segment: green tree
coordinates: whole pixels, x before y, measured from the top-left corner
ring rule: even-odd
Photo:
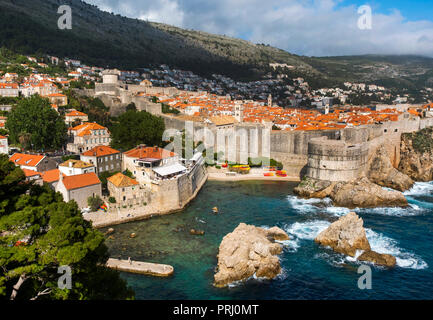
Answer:
[[[126,112],[118,117],[118,121],[113,126],[111,132],[112,136],[112,140],[111,144],[113,148],[124,150],[132,149],[133,148],[140,144],[144,144],[152,146],[156,145],[161,147],[162,143],[162,136],[165,129],[165,125],[163,119],[160,117],[155,116],[145,111],[136,112],[131,110]]]
[[[89,197],[87,202],[89,206],[93,212],[98,211],[98,210],[104,203],[102,199],[98,196],[94,196],[96,197]]]
[[[22,100],[18,104],[10,113],[6,122],[6,129],[8,129],[10,134],[10,139],[12,143],[20,143],[20,137],[26,145],[22,147],[28,148],[32,146],[35,149],[57,149],[63,146],[65,142],[67,131],[66,125],[60,116],[50,105],[48,100],[36,95]]]
[[[130,110],[134,111],[138,111],[137,110],[136,106],[134,102],[132,102],[126,106],[126,111],[130,111]]]
[[[84,220],[75,202],[64,203],[60,193],[55,193],[46,185],[42,187],[26,182],[24,174],[20,168],[14,166],[5,155],[0,155],[0,299],[32,299],[45,300],[58,299],[62,300],[69,299],[77,300],[90,299],[122,299],[133,298],[133,292],[119,276],[118,272],[106,268],[105,264],[108,258],[108,250],[104,242],[104,236],[100,231],[93,229],[90,222]],[[59,277],[58,270],[59,266],[70,266],[72,273],[72,288],[59,289],[58,283]]]

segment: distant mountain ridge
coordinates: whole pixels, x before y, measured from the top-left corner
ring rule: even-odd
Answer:
[[[209,76],[213,73],[223,74],[239,80],[249,80],[258,79],[271,70],[269,63],[289,64],[297,68],[289,73],[293,76],[301,76],[330,85],[344,81],[381,81],[416,87],[421,87],[433,79],[433,59],[409,56],[361,56],[316,58],[294,55],[280,49],[265,45],[255,44],[248,41],[197,31],[186,30],[164,24],[147,22],[101,11],[96,6],[77,0],[0,0],[0,46],[5,46],[21,53],[39,52],[80,59],[90,64],[131,69],[157,64],[165,64],[186,70],[190,70],[203,76]],[[57,12],[58,7],[63,4],[70,5],[73,13],[73,30],[58,30],[57,21],[60,16]]]

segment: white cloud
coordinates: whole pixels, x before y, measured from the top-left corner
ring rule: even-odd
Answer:
[[[327,55],[375,54],[416,54],[433,56],[433,21],[406,21],[399,11],[395,10],[388,14],[375,14],[373,7],[373,24],[371,30],[361,30],[357,28],[358,15],[356,6],[335,7],[342,0],[208,0],[204,1],[198,0],[86,0],[97,5],[102,9],[106,8],[128,16],[151,20],[188,28],[239,37],[258,43],[266,43],[297,54],[322,56]]]
[[[157,5],[154,7],[152,7],[142,13],[137,17],[141,19],[169,24],[180,27],[184,26],[183,25],[184,13],[180,8],[178,2],[175,0],[160,0],[155,3]]]

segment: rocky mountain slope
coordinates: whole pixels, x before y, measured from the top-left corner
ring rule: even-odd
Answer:
[[[97,7],[78,0],[0,0],[0,45],[25,54],[40,52],[80,59],[89,64],[122,68],[133,68],[146,67],[153,64],[166,64],[194,72],[203,76],[209,76],[213,73],[224,74],[238,80],[249,80],[258,79],[271,70],[269,63],[279,63],[294,66],[295,70],[283,70],[291,76],[302,76],[311,82],[318,81],[329,86],[344,81],[373,81],[394,86],[417,87],[425,86],[433,77],[433,59],[407,56],[381,56],[335,57],[318,58],[298,56],[268,45],[256,44],[243,40],[191,30],[187,30],[167,25],[128,18],[101,11]],[[58,30],[57,21],[60,16],[57,12],[58,7],[63,4],[70,5],[73,13],[73,30]]]

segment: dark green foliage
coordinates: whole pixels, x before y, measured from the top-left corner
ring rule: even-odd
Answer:
[[[104,267],[108,257],[108,250],[104,243],[104,237],[102,233],[92,227],[90,222],[84,220],[75,202],[64,203],[60,193],[55,193],[46,185],[42,187],[26,183],[24,174],[21,169],[10,163],[7,156],[0,155],[0,284],[0,299],[13,299],[27,300],[35,297],[39,300],[66,299],[124,299],[133,297],[133,292],[126,286],[126,282],[120,278],[118,273]],[[72,289],[59,289],[58,280],[61,275],[58,271],[58,266],[69,266],[72,271]],[[24,280],[20,286],[16,286],[20,279]],[[37,295],[43,291],[47,294]],[[12,293],[15,285],[16,291]]]
[[[80,156],[78,155],[66,155],[68,156],[64,155],[66,156],[62,156],[62,161],[65,162],[68,160],[72,159],[73,160],[80,160]]]
[[[166,114],[169,113],[175,114],[179,114],[180,112],[180,111],[174,108],[173,108],[170,106],[163,103],[162,106],[162,112]]]
[[[60,115],[51,107],[48,100],[36,95],[29,98],[25,98],[19,102],[16,108],[12,109],[8,117],[5,128],[9,130],[11,142],[16,144],[21,143],[25,149],[31,148],[35,150],[40,150],[59,149],[64,145],[67,132],[67,127]]]
[[[2,97],[1,95],[0,100],[0,105],[15,105],[23,98],[17,97]]]
[[[251,167],[258,167],[267,166],[267,165],[283,169],[283,164],[280,162],[276,161],[276,160],[263,157],[251,158],[249,156],[248,161],[248,165]]]
[[[72,81],[70,84],[69,88],[72,89],[94,89],[95,87],[95,83],[93,82],[89,82],[81,78],[80,79],[76,81]]]
[[[133,148],[140,144],[145,144],[151,146],[161,146],[162,142],[162,136],[165,129],[165,125],[163,119],[144,111],[137,112],[133,111],[128,111],[118,117],[117,121],[113,126],[111,130],[112,137],[111,146],[116,149],[124,150],[128,150]]]
[[[122,172],[124,175],[130,178],[134,178],[133,174],[132,173],[132,172],[127,169],[123,172]]]
[[[137,111],[137,109],[135,103],[131,102],[133,103],[128,104],[126,107],[126,111]]]
[[[109,202],[113,204],[116,203],[116,199],[113,197],[109,197]]]
[[[431,152],[433,149],[433,128],[429,127],[413,133],[408,133],[404,134],[404,135],[412,140],[412,146],[414,147],[415,151],[420,153]]]
[[[108,193],[107,180],[108,178],[118,173],[119,171],[112,172],[106,171],[99,174],[99,178],[101,182],[102,186],[102,189],[103,193],[108,195],[109,191]]]
[[[82,112],[88,114],[89,122],[95,122],[103,126],[110,128],[111,124],[109,109],[99,98],[94,98],[86,96],[80,96],[76,94],[74,90],[68,90],[64,92],[68,98],[68,106],[65,107],[68,109],[75,109]]]

